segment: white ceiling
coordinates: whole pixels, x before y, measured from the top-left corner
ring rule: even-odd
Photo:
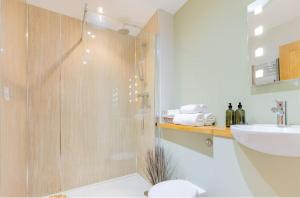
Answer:
[[[88,9],[95,12],[97,11],[97,7],[101,6],[104,10],[104,14],[114,19],[123,23],[128,23],[136,25],[143,27],[148,21],[155,12],[156,10],[161,9],[166,11],[174,15],[188,0],[27,0],[29,4],[30,4],[66,15],[81,19],[83,14],[84,4],[87,3],[88,5]]]

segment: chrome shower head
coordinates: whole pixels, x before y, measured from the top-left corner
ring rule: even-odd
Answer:
[[[122,29],[121,27],[118,31],[118,32],[123,35],[128,35],[133,32],[130,32],[130,29],[132,28],[142,30],[140,29],[143,29],[138,26],[130,23],[123,23]]]

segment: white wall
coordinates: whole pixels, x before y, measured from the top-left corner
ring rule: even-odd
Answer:
[[[300,124],[300,91],[299,84],[287,83],[256,88],[251,88],[251,70],[248,64],[247,43],[247,6],[252,0],[228,0],[224,1],[216,0],[189,0],[185,6],[175,15],[175,74],[173,82],[175,98],[169,103],[175,106],[191,103],[206,103],[217,116],[219,125],[224,125],[227,103],[231,102],[236,106],[239,101],[243,103],[246,110],[247,122],[252,123],[276,123],[276,116],[270,111],[275,99],[288,100],[289,122],[295,124]],[[214,138],[214,147],[208,150],[204,142],[207,137],[198,134],[184,133],[164,130],[164,144],[168,153],[172,156],[172,164],[175,168],[174,177],[188,179],[208,191],[208,196],[269,196],[278,195],[285,196],[300,195],[300,158],[291,158],[277,157],[256,152],[239,145],[234,140],[221,138]]]
[[[168,141],[167,139],[163,141],[165,148],[169,153],[172,151],[172,164],[176,166],[176,171],[173,176],[173,178],[177,178],[186,179],[196,184],[200,187],[207,191],[206,196],[254,196],[248,188],[247,184],[239,167],[239,164],[235,156],[234,145],[232,140],[220,138],[214,138],[214,148],[210,148],[213,150],[213,156],[208,156],[202,153],[175,143],[173,139]],[[205,139],[210,137],[207,136],[197,135],[201,138]],[[197,142],[203,147],[207,146],[202,142]]]
[[[178,106],[189,103],[206,103],[212,111],[216,113],[219,125],[223,125],[225,120],[225,112],[228,102],[232,102],[236,108],[238,102],[241,101],[245,105],[248,123],[276,123],[276,118],[270,110],[270,108],[275,105],[274,99],[284,99],[288,101],[289,119],[291,123],[300,124],[300,107],[299,102],[300,92],[300,88],[299,84],[291,84],[286,83],[279,86],[268,86],[257,88],[251,88],[251,69],[248,63],[247,36],[247,5],[252,1],[229,0],[225,1],[211,0],[189,0],[187,4],[175,15],[175,39],[176,75],[174,82],[176,96],[172,102]]]

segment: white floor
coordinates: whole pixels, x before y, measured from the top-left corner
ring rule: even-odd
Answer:
[[[71,190],[63,193],[65,195],[67,195],[67,197],[144,197],[144,192],[148,190],[149,190],[150,186],[141,176],[137,174],[132,174],[134,175],[130,175],[114,179],[96,184],[91,185]]]

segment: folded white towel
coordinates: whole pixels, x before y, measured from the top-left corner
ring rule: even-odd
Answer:
[[[205,122],[204,121],[204,114],[200,113],[196,113],[198,114],[176,114],[173,120],[173,123],[176,124],[190,126],[204,126]]]
[[[208,108],[207,107],[206,105],[202,104],[190,104],[192,105],[187,105],[183,106],[180,108],[180,112],[183,114],[191,114],[202,113],[206,113]]]
[[[215,124],[216,120],[216,116],[212,113],[207,113],[205,114],[204,115],[205,125],[207,126],[211,126]]]
[[[174,109],[176,110],[169,110],[165,113],[167,114],[163,116],[167,117],[174,118],[175,115],[180,113],[180,110],[178,109]]]
[[[204,115],[204,119],[207,120],[212,119],[216,119],[216,116],[212,113],[205,113]]]
[[[216,123],[213,121],[205,121],[205,124],[203,125],[208,126],[212,126]]]

